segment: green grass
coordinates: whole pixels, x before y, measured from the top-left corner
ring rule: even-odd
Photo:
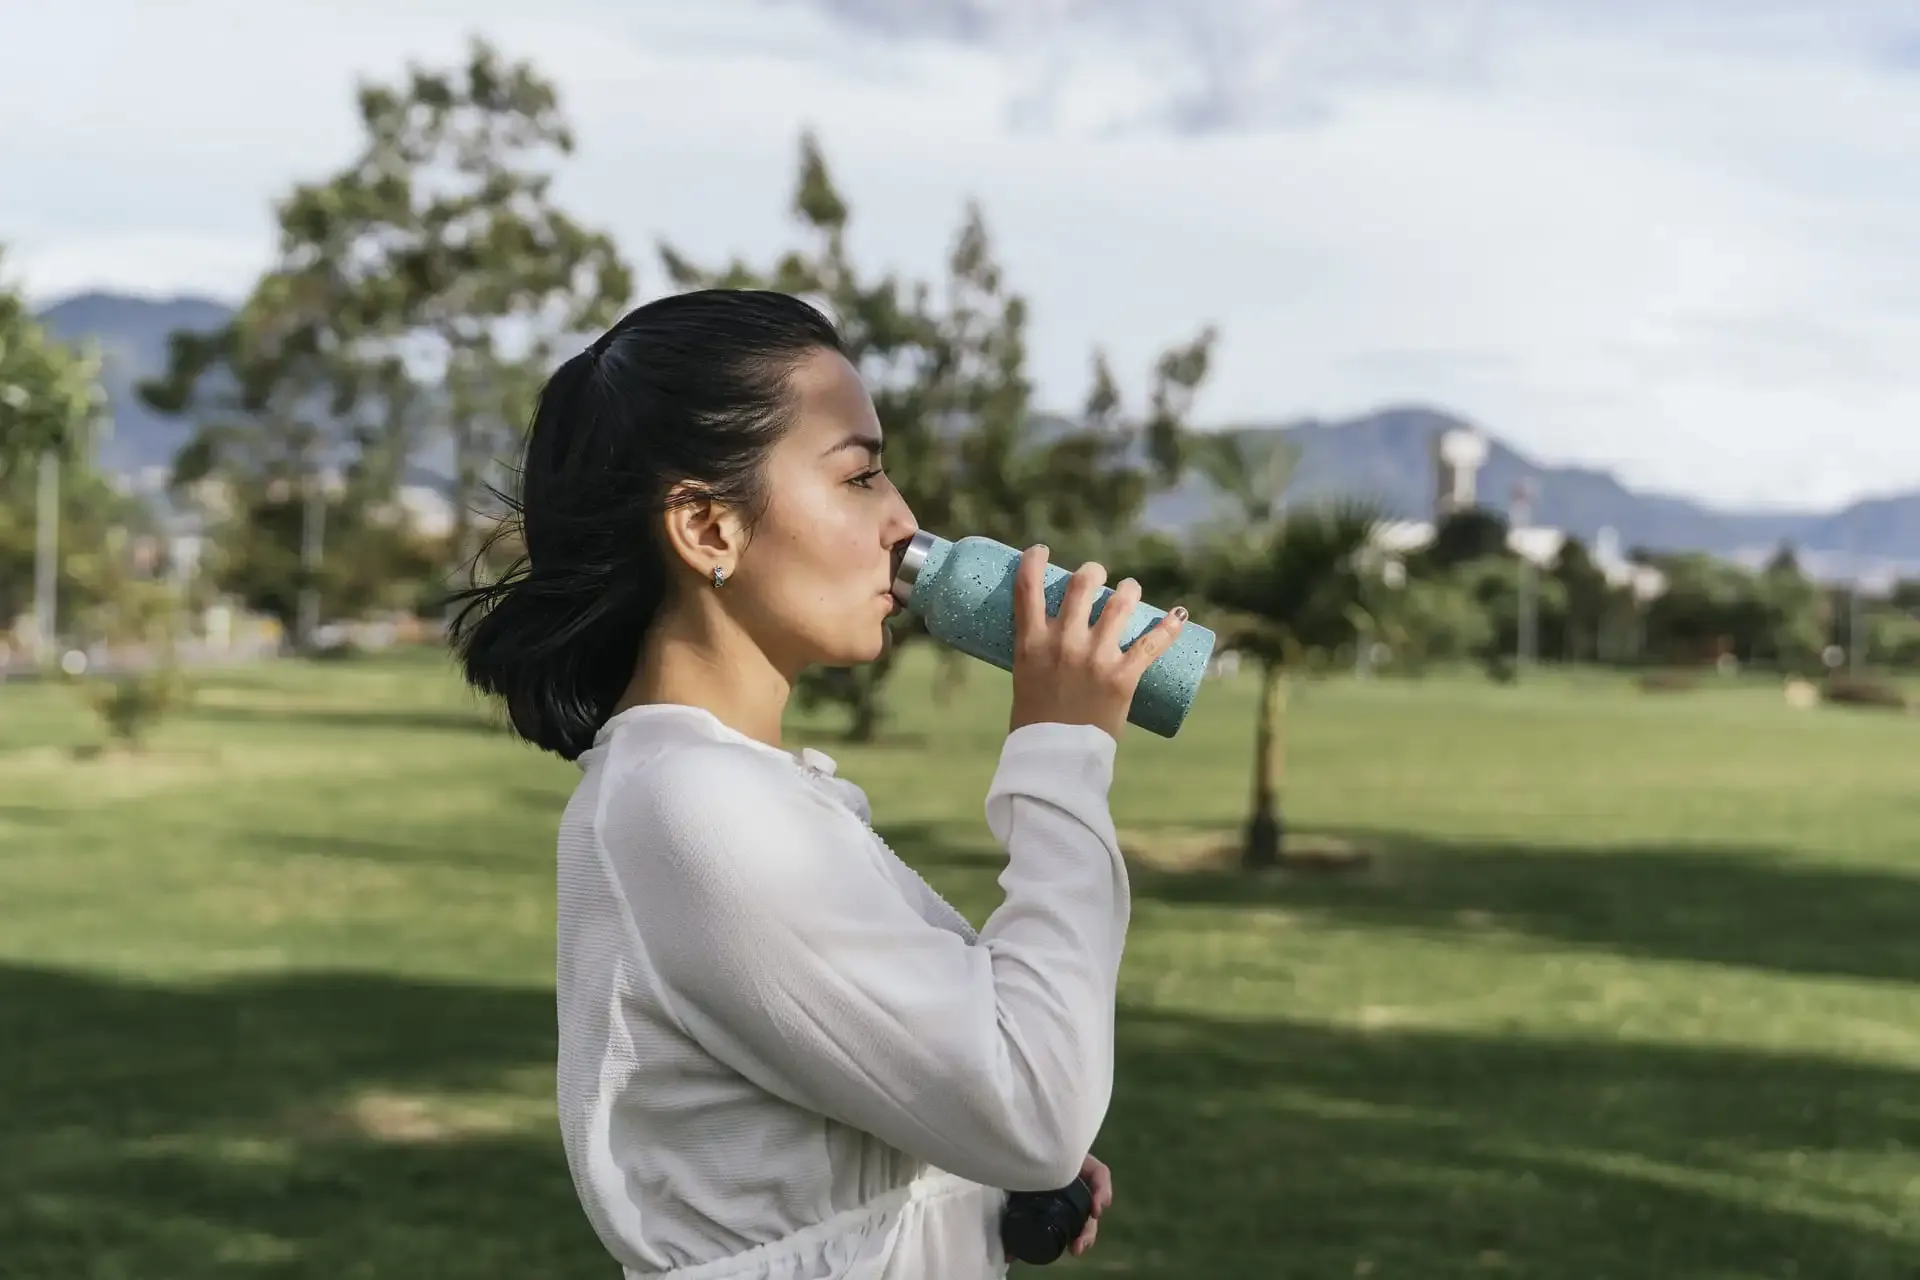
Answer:
[[[1099,1150],[1115,1168],[1118,1201],[1082,1273],[1173,1277],[1912,1277],[1920,1272],[1920,720],[1871,712],[1794,712],[1765,687],[1654,696],[1588,676],[1500,689],[1469,681],[1313,685],[1295,697],[1287,814],[1299,831],[1363,843],[1378,854],[1362,874],[1251,880],[1231,871],[1137,868],[1115,1105]],[[71,690],[0,686],[0,1275],[37,1278],[555,1277],[614,1275],[576,1207],[551,1119],[552,835],[575,770],[502,740],[433,661],[269,668],[202,678],[197,707],[164,725],[148,758],[72,759],[98,733]],[[878,823],[899,850],[977,920],[991,907],[999,864],[979,811],[1005,717],[1005,677],[978,667],[954,706],[935,708],[927,666],[909,663],[888,739],[857,749],[800,726],[873,795]],[[1118,824],[1146,852],[1232,832],[1245,803],[1252,689],[1216,683],[1177,741],[1129,737],[1114,798]]]

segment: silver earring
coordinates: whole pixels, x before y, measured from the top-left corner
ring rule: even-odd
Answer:
[[[724,584],[727,575],[725,569],[719,566],[715,566],[712,570],[712,584],[715,589],[719,588]]]

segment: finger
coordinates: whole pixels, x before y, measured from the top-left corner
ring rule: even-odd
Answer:
[[[1069,582],[1058,616],[1069,637],[1087,635],[1092,602],[1106,582],[1105,568],[1096,562],[1088,562],[1073,574]]]
[[[1097,1235],[1098,1225],[1095,1220],[1089,1219],[1082,1231],[1070,1247],[1070,1251],[1073,1256],[1082,1256],[1093,1247]]]
[[[1044,589],[1049,550],[1044,544],[1035,544],[1023,553],[1015,573],[1014,604],[1016,642],[1024,647],[1033,647],[1044,636],[1047,623]]]
[[[1177,640],[1187,618],[1184,606],[1177,607],[1146,630],[1127,650],[1128,661],[1134,669],[1142,671],[1167,652]]]
[[[1082,1175],[1088,1183],[1091,1193],[1091,1215],[1098,1218],[1113,1199],[1111,1169],[1101,1161],[1090,1155],[1084,1161]]]
[[[1093,640],[1096,651],[1105,653],[1118,650],[1127,626],[1141,597],[1141,588],[1134,578],[1126,578],[1119,583],[1105,601],[1098,619],[1094,624]]]

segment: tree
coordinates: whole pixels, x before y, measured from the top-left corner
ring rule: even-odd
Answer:
[[[277,619],[303,650],[312,650],[321,618],[354,615],[368,608],[413,608],[423,585],[445,563],[446,547],[414,533],[394,500],[423,395],[397,360],[359,351],[334,328],[313,277],[282,268],[268,273],[225,328],[211,334],[174,334],[167,373],[140,388],[148,403],[165,412],[195,414],[197,431],[175,458],[173,485],[177,496],[195,498],[212,537],[204,575],[222,591]],[[334,555],[321,555],[322,538],[333,544]]]
[[[1512,556],[1508,546],[1509,522],[1503,513],[1483,507],[1469,507],[1448,513],[1437,523],[1433,541],[1420,558],[1422,571],[1443,572],[1465,562],[1491,557]]]
[[[1279,797],[1283,773],[1283,721],[1290,674],[1324,664],[1357,639],[1363,614],[1363,562],[1379,523],[1378,513],[1368,505],[1351,502],[1278,511],[1268,520],[1217,539],[1210,550],[1206,594],[1217,610],[1218,632],[1224,644],[1259,663],[1261,680],[1255,742],[1252,809],[1246,831],[1242,863],[1251,869],[1276,865],[1285,839]]]
[[[80,682],[88,701],[100,718],[113,743],[130,750],[141,749],[149,732],[167,712],[186,700],[187,690],[178,668],[174,644],[181,601],[174,585],[130,562],[126,537],[109,537],[91,568],[96,576],[93,586],[100,603],[91,613],[89,633],[109,648],[111,668],[104,674],[87,676]]]
[[[77,351],[52,341],[33,319],[19,290],[0,284],[0,484],[24,498],[19,474],[32,459],[37,482],[31,506],[36,512],[33,546],[34,611],[38,657],[50,661],[58,629],[60,560],[58,552],[63,500],[62,470],[88,469],[104,397],[99,386],[99,359],[95,352]],[[18,611],[9,609],[0,620],[9,624]]]
[[[10,620],[37,608],[36,588],[50,606],[48,636],[68,637],[83,645],[102,638],[100,623],[119,586],[119,568],[103,558],[109,543],[121,540],[156,547],[158,530],[150,509],[136,497],[117,493],[107,479],[87,465],[83,452],[70,462],[57,464],[59,484],[46,494],[48,505],[39,508],[40,486],[36,467],[21,467],[0,480],[0,619]],[[40,553],[60,548],[58,558]]]
[[[1181,542],[1164,533],[1146,532],[1119,541],[1110,549],[1110,578],[1132,577],[1140,583],[1143,600],[1167,610],[1179,603],[1186,603],[1191,608],[1199,604],[1205,589],[1199,556]]]
[[[140,389],[152,407],[197,419],[197,433],[175,462],[176,485],[214,477],[232,492],[231,509],[262,518],[227,522],[223,562],[248,601],[282,615],[294,599],[295,635],[309,648],[325,607],[349,608],[368,592],[341,591],[357,566],[331,571],[322,550],[328,526],[359,507],[389,506],[407,465],[440,429],[454,475],[453,533],[435,557],[465,565],[475,558],[480,530],[472,515],[486,482],[530,416],[533,396],[564,334],[610,322],[630,292],[630,275],[606,236],[585,230],[552,205],[544,164],[573,147],[553,88],[524,63],[508,64],[486,43],[475,41],[464,66],[450,72],[411,67],[402,85],[362,84],[357,99],[365,141],[354,163],[320,182],[298,184],[278,206],[278,257],[228,326],[214,334],[175,334],[167,373]],[[387,538],[384,548],[409,568],[423,545]]]
[[[1811,674],[1819,670],[1819,653],[1827,641],[1829,619],[1837,613],[1819,586],[1803,576],[1790,557],[1778,557],[1757,576],[1741,566],[1702,554],[1660,556],[1657,563],[1667,580],[1667,590],[1649,605],[1646,616],[1648,650],[1670,663],[1701,663],[1727,655],[1746,663],[1771,662],[1787,670]]]
[[[1221,518],[1228,530],[1266,527],[1282,514],[1285,496],[1300,461],[1300,449],[1292,441],[1272,432],[1226,430],[1194,435],[1186,446],[1190,465],[1224,497],[1227,507]]]
[[[1565,606],[1558,637],[1558,651],[1569,661],[1589,660],[1597,656],[1601,630],[1607,615],[1610,586],[1605,574],[1595,562],[1585,544],[1570,534],[1561,545],[1552,570],[1552,576],[1564,598]],[[1550,636],[1554,633],[1543,625],[1543,631]]]
[[[74,461],[92,447],[93,428],[100,420],[99,360],[96,353],[72,348],[51,339],[37,322],[20,292],[0,281],[0,479],[49,454]],[[0,266],[4,266],[4,251],[0,249]]]
[[[1782,542],[1769,559],[1762,572],[1769,576],[1803,577],[1797,553],[1792,544],[1788,542]]]
[[[678,288],[765,288],[816,299],[836,319],[849,361],[861,372],[886,431],[886,464],[896,484],[911,498],[922,521],[935,528],[952,518],[955,486],[948,482],[950,444],[938,426],[940,388],[950,354],[941,344],[926,285],[908,285],[893,274],[864,279],[850,260],[846,234],[851,212],[833,182],[817,140],[809,133],[801,137],[799,169],[791,209],[802,230],[804,245],[781,256],[771,268],[753,268],[738,259],[720,270],[702,268],[664,242],[659,251],[669,278]],[[871,740],[883,717],[883,689],[901,645],[917,631],[910,621],[893,630],[894,642],[877,661],[857,668],[809,671],[795,692],[802,708],[834,703],[848,709],[853,740]]]
[[[1453,574],[1443,577],[1408,577],[1401,587],[1376,594],[1381,605],[1374,610],[1379,631],[1394,652],[1396,664],[1418,673],[1430,664],[1455,663],[1483,657],[1494,648],[1496,634],[1488,612],[1466,582]]]
[[[1734,610],[1752,602],[1751,582],[1741,569],[1704,554],[1658,556],[1653,563],[1667,579],[1668,589],[1648,606],[1646,618],[1647,651],[1667,663],[1696,664],[1711,662],[1734,647]]]
[[[1518,649],[1521,621],[1522,575],[1527,571],[1517,555],[1485,556],[1457,564],[1438,580],[1456,587],[1475,603],[1486,621],[1485,644],[1473,656],[1477,657],[1496,678],[1511,679],[1513,657]],[[1548,575],[1533,582],[1534,606],[1542,631],[1549,635],[1566,631],[1566,593],[1557,576]]]
[[[213,332],[172,334],[166,371],[138,387],[141,398],[158,412],[195,419],[195,431],[176,456],[172,483],[179,489],[213,478],[234,495],[237,510],[252,511],[273,494],[299,511],[284,580],[276,585],[298,603],[286,620],[300,647],[311,648],[323,614],[319,591],[329,472],[354,465],[371,432],[362,395],[370,374],[335,324],[342,293],[337,281],[301,266],[286,254],[263,276],[226,326]],[[229,534],[247,539],[258,532],[245,523],[229,527]]]
[[[561,340],[614,321],[632,294],[632,274],[608,236],[580,225],[552,202],[550,164],[572,153],[574,143],[554,86],[525,62],[507,62],[491,45],[475,39],[463,66],[443,70],[411,65],[399,84],[362,83],[357,94],[364,146],[352,165],[320,182],[299,185],[281,207],[282,254],[293,270],[331,291],[336,338],[391,383],[392,368],[371,356],[404,357],[407,369],[435,388],[453,471],[453,527],[449,548],[457,566],[474,561],[483,531],[474,511],[501,459],[517,443]]]
[[[1121,389],[1103,349],[1093,352],[1091,383],[1078,422],[1030,414],[1024,418],[1025,435],[1008,443],[1011,450],[1029,457],[1026,485],[1040,496],[1040,508],[1024,537],[1046,537],[1069,561],[1109,556],[1135,536],[1135,525],[1150,494],[1180,481],[1190,464],[1195,438],[1187,429],[1192,405],[1210,370],[1217,330],[1209,324],[1188,341],[1163,350],[1152,371],[1144,415],[1129,414]],[[1023,535],[1017,528],[1001,541],[1015,542]]]
[[[816,137],[804,133],[792,210],[803,230],[803,245],[764,268],[736,260],[722,268],[702,268],[668,245],[660,250],[669,277],[680,287],[758,287],[816,298],[836,317],[850,361],[861,371],[887,431],[887,468],[927,529],[989,536],[1014,545],[1045,538],[1063,562],[1090,557],[1129,530],[1151,485],[1178,474],[1184,418],[1207,371],[1213,330],[1165,353],[1156,366],[1145,415],[1130,417],[1110,368],[1096,352],[1093,387],[1080,420],[1036,414],[1026,364],[1027,303],[1007,285],[980,208],[970,203],[952,244],[941,289],[887,275],[865,279],[851,262],[846,239],[851,210],[832,180]],[[838,703],[850,712],[851,737],[872,738],[883,715],[882,691],[900,647],[923,633],[911,616],[895,620],[893,645],[879,661],[852,669],[808,672],[796,691],[801,706]],[[947,667],[946,686],[963,670],[954,658]]]
[[[1748,660],[1769,660],[1782,671],[1812,676],[1824,670],[1820,655],[1825,643],[1828,620],[1828,606],[1819,585],[1802,572],[1790,548],[1784,548],[1769,563],[1755,582],[1758,606],[1756,622],[1759,634],[1753,638]]]
[[[1920,665],[1920,619],[1900,610],[1888,608],[1874,611],[1866,617],[1867,653],[1869,658],[1893,667],[1911,669]]]
[[[411,612],[419,607],[446,560],[443,542],[421,536],[391,505],[369,501],[357,477],[349,476],[339,485],[319,488],[330,553],[309,571],[301,563],[303,531],[308,522],[308,498],[287,482],[247,485],[211,527],[213,549],[201,570],[222,592],[240,600],[247,608],[273,617],[292,635],[302,626],[303,598],[311,591],[318,616],[347,619],[373,612]]]
[[[170,586],[158,578],[163,566],[153,513],[139,501],[116,492],[92,466],[96,430],[102,421],[98,355],[53,342],[31,317],[17,291],[0,288],[0,500],[0,617],[13,618],[26,602],[29,581],[44,661],[54,655],[47,641],[70,633],[84,645],[98,640],[121,646],[138,645],[150,652],[130,656],[155,670],[124,672],[89,686],[93,702],[114,738],[132,745],[168,705],[175,682],[171,661],[175,599]]]
[[[951,527],[1017,547],[1044,540],[1060,565],[1124,559],[1135,541],[1134,527],[1149,492],[1177,478],[1184,462],[1185,421],[1209,367],[1215,331],[1206,327],[1191,342],[1165,351],[1155,365],[1144,415],[1129,414],[1118,380],[1103,350],[1093,353],[1091,383],[1078,419],[1035,412],[1026,368],[1025,300],[1007,291],[980,208],[970,204],[949,259],[948,282],[936,329],[940,352],[934,404],[949,446],[945,493]],[[961,656],[943,652],[942,696],[966,670]],[[1116,582],[1123,569],[1110,563],[1108,577]]]

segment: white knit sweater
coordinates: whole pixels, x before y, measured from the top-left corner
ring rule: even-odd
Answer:
[[[676,1280],[973,1280],[1006,1274],[997,1227],[1005,1190],[1055,1189],[1076,1177],[1111,1101],[1116,980],[1129,913],[1128,884],[1107,805],[1115,741],[1096,727],[1033,724],[1009,735],[985,805],[989,828],[1008,853],[1003,901],[979,935],[872,833],[866,797],[814,750],[796,757],[738,734],[697,708],[650,705],[615,715],[580,762],[585,774],[561,822],[558,875],[558,1108],[574,1184],[595,1230],[629,1277],[669,1275]]]

